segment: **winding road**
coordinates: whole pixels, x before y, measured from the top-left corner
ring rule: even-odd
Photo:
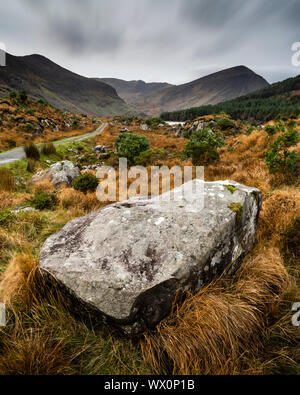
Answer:
[[[1,153],[0,154],[0,166],[8,164],[22,159],[26,157],[23,147],[19,147],[12,150]],[[75,136],[59,140],[53,143],[56,147],[63,144],[75,142],[80,141],[96,136],[104,131],[108,124],[104,122],[101,126],[94,131],[83,135]],[[37,144],[38,147],[42,144]]]

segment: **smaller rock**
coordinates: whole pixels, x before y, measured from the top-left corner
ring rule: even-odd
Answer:
[[[15,213],[29,212],[33,212],[38,211],[35,208],[31,207],[26,207],[24,208],[17,208],[12,211]]]
[[[131,131],[127,128],[120,128],[119,131],[121,133],[131,133]]]
[[[96,155],[105,154],[108,152],[108,148],[105,146],[100,145],[96,146],[93,150]]]
[[[33,184],[42,181],[48,180],[54,184],[55,188],[59,188],[63,186],[61,185],[71,186],[75,178],[80,177],[80,172],[79,168],[75,166],[72,162],[68,161],[61,161],[63,162],[58,162],[54,164],[48,169],[40,172],[33,176],[31,183]]]

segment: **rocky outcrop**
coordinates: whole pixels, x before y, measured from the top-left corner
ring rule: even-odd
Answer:
[[[96,146],[93,150],[93,152],[97,155],[106,154],[108,152],[108,148],[105,146],[100,145]]]
[[[52,165],[49,169],[39,172],[32,177],[31,183],[34,184],[38,182],[48,180],[54,184],[55,188],[59,188],[65,185],[70,187],[73,183],[74,179],[80,176],[80,172],[79,168],[75,166],[72,162],[68,161],[61,161],[63,162],[58,162]]]
[[[117,326],[130,335],[134,335],[153,327],[169,314],[175,296],[178,291],[199,290],[213,279],[226,271],[236,269],[244,256],[253,248],[256,229],[261,203],[261,194],[259,190],[241,185],[232,181],[206,183],[196,180],[182,186],[174,191],[176,199],[170,200],[168,194],[153,198],[137,198],[108,206],[97,212],[70,222],[59,232],[46,241],[41,252],[40,267],[45,276],[58,284],[75,303],[94,313],[106,322]],[[197,186],[196,193],[192,191]]]

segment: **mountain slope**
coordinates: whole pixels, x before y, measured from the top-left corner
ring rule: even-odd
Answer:
[[[137,101],[136,97],[143,97],[151,93],[156,92],[164,88],[173,86],[167,83],[147,83],[141,80],[131,81],[127,81],[119,79],[113,78],[103,78],[99,79],[96,79],[107,84],[115,88],[118,93],[118,95],[128,103],[131,104],[135,104]]]
[[[147,97],[146,103],[151,103],[153,107],[162,110],[159,112],[191,107],[208,104],[216,104],[223,101],[232,99],[268,86],[267,81],[249,69],[243,66],[239,66],[212,74],[189,83],[177,86],[169,87],[162,90]]]
[[[296,77],[292,78],[273,84],[265,88],[229,101],[227,101],[214,105],[210,105],[188,108],[187,109],[163,113],[162,116],[165,120],[176,121],[183,121],[206,115],[215,114],[225,112],[233,118],[261,122],[266,122],[277,117],[297,117],[300,113],[300,74]]]
[[[63,68],[44,57],[39,55],[33,55],[21,57],[14,56],[7,54],[6,63],[6,67],[0,67],[0,96],[5,96],[10,90],[25,90],[31,98],[36,99],[42,98],[54,106],[59,108],[77,113],[88,113],[97,116],[106,116],[118,114],[126,114],[132,110],[117,94],[114,88],[102,82],[98,81],[78,75]]]
[[[169,111],[208,104],[215,104],[223,101],[232,99],[268,86],[268,82],[263,78],[244,66],[238,66],[218,72],[185,84],[176,86],[167,84],[147,84],[142,81],[133,81],[129,82],[115,79],[103,79],[101,80],[113,86],[121,97],[128,103],[149,115],[157,115],[164,111]]]

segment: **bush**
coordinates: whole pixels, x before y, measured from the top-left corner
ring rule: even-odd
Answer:
[[[35,144],[31,143],[27,145],[25,145],[24,150],[27,158],[38,160],[40,159],[40,154],[38,149]]]
[[[296,152],[290,151],[289,150],[290,147],[297,145],[299,139],[299,135],[296,129],[290,129],[289,131],[278,138],[273,144],[270,151],[266,153],[266,165],[269,167],[270,173],[274,173],[278,172],[283,173],[291,173],[296,172],[297,168],[297,163],[299,156]]]
[[[37,190],[39,191],[36,191],[34,196],[29,200],[30,205],[36,209],[39,210],[50,210],[54,208],[57,204],[57,199],[55,193],[53,193]]]
[[[7,168],[0,167],[0,190],[2,191],[6,191],[10,192],[15,190],[15,179]]]
[[[33,125],[31,123],[28,123],[24,124],[24,129],[27,131],[29,131],[33,129]]]
[[[11,148],[15,148],[17,145],[16,141],[11,139],[5,139],[5,141],[9,146]]]
[[[135,165],[143,166],[152,165],[156,163],[158,161],[165,159],[167,155],[167,152],[162,150],[154,150],[150,149],[141,153],[139,156],[137,156],[134,160]]]
[[[11,99],[15,99],[17,97],[17,93],[15,91],[11,91],[9,94],[9,96]]]
[[[41,154],[46,155],[44,156],[55,155],[56,153],[56,149],[53,143],[46,143],[41,146]]]
[[[89,191],[94,192],[97,188],[99,183],[98,178],[91,174],[87,173],[76,178],[73,183],[73,188],[82,192],[86,193]]]
[[[147,138],[142,135],[138,135],[130,133],[131,134],[123,134],[118,137],[115,142],[115,146],[117,151],[117,154],[121,157],[127,158],[129,162],[134,163],[134,158],[139,156],[141,153],[150,149],[150,144]]]
[[[235,128],[235,124],[234,121],[228,118],[224,117],[218,119],[217,124],[221,129],[222,130],[226,130],[230,129]]]
[[[146,118],[145,124],[148,124],[146,125],[153,128],[157,128],[159,125],[160,124],[165,124],[165,121],[163,119],[159,118],[148,118],[147,120]]]
[[[270,136],[271,136],[277,133],[278,130],[276,126],[271,125],[267,125],[264,129],[266,133]]]
[[[193,133],[187,145],[185,146],[184,153],[185,158],[192,158],[193,165],[200,165],[207,164],[219,159],[219,155],[216,149],[225,145],[223,134],[214,132],[208,129],[206,129],[202,131],[197,131]]]
[[[28,97],[27,98],[27,94],[25,90],[23,90],[19,92],[18,96],[20,100],[21,101],[25,102],[26,101]]]

